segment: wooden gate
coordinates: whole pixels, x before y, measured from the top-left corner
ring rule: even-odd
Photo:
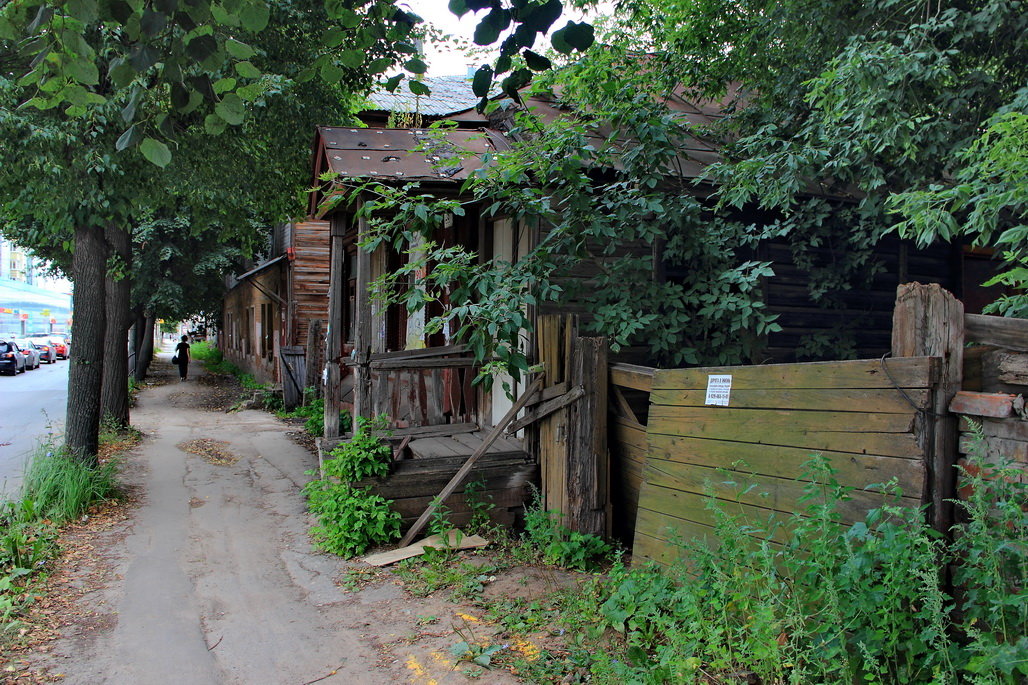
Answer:
[[[305,349],[300,346],[281,346],[280,351],[280,356],[282,371],[281,375],[285,408],[291,410],[302,404],[304,399],[303,393],[306,374]]]

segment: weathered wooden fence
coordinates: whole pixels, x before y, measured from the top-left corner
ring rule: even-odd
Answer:
[[[897,293],[891,358],[840,362],[663,370],[625,365],[610,366],[613,507],[622,535],[633,535],[636,560],[669,561],[678,551],[675,540],[712,536],[713,517],[706,505],[710,495],[758,523],[773,516],[803,513],[804,465],[815,452],[824,456],[836,472],[835,479],[854,490],[840,510],[844,522],[854,522],[885,501],[879,485],[894,480],[903,491],[901,504],[926,505],[930,522],[939,530],[948,530],[956,488],[956,418],[948,409],[961,387],[965,331],[983,323],[964,315],[961,303],[939,287],[905,283]],[[992,429],[1007,435],[1023,430],[1023,425]]]
[[[925,487],[925,455],[915,431],[916,416],[930,406],[939,365],[930,358],[902,359],[657,371],[654,375],[648,429],[648,456],[643,475],[633,550],[638,560],[666,561],[675,551],[676,539],[710,536],[714,519],[707,506],[708,494],[759,522],[774,512],[785,514],[802,511],[804,463],[819,452],[832,464],[841,485],[856,488],[840,512],[848,523],[861,518],[868,509],[883,503],[883,495],[868,485],[896,479],[904,492],[904,503],[919,506]],[[725,388],[725,405],[711,404],[711,384]]]
[[[575,531],[605,535],[611,532],[609,481],[610,470],[606,427],[607,377],[601,370],[607,368],[607,342],[601,338],[578,337],[576,317],[567,315],[543,315],[537,319],[535,359],[543,365],[544,384],[537,401],[529,406],[529,418],[535,418],[534,435],[541,472],[542,495],[545,508],[561,514],[563,524]],[[526,425],[523,419],[514,426]]]

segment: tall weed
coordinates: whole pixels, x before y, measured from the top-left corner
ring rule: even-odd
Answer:
[[[757,525],[711,496],[707,504],[715,523],[712,539],[680,542],[681,561],[663,569],[655,566],[631,569],[616,564],[602,588],[599,625],[621,635],[619,655],[598,658],[592,666],[594,682],[684,683],[709,681],[709,674],[743,673],[761,683],[1021,683],[1028,674],[1028,517],[1028,488],[1017,470],[1001,463],[983,464],[979,456],[972,459],[964,474],[972,496],[957,506],[966,513],[950,544],[926,525],[923,510],[891,504],[870,512],[863,521],[845,526],[838,511],[849,496],[822,457],[810,460],[801,512]],[[942,571],[952,564],[958,594],[956,600],[943,592]]]
[[[67,454],[64,450],[51,448],[41,452],[31,460],[25,473],[22,489],[22,498],[33,502],[40,516],[59,523],[76,518],[86,511],[92,504],[112,498],[118,494],[117,474],[118,462],[112,461],[96,466]]]

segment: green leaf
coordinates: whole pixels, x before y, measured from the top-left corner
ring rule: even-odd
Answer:
[[[124,122],[128,124],[134,120],[137,108],[143,93],[143,89],[137,85],[132,90],[129,100],[121,112],[121,116]]]
[[[484,65],[477,70],[472,81],[472,90],[475,95],[481,98],[487,97],[493,78],[493,70],[489,65]]]
[[[339,67],[333,64],[326,64],[321,67],[320,73],[323,80],[327,83],[338,83],[343,79],[345,72]]]
[[[231,77],[227,77],[218,80],[213,85],[213,91],[217,96],[235,89],[237,84],[237,79]]]
[[[190,58],[198,62],[202,62],[217,52],[218,48],[217,42],[213,36],[209,35],[203,35],[195,37],[186,44],[186,51]],[[156,54],[153,59],[156,61]]]
[[[231,125],[239,125],[243,123],[246,111],[244,102],[236,94],[228,93],[215,107],[215,113],[227,123]]]
[[[527,66],[534,71],[544,71],[550,69],[552,66],[551,60],[530,50],[526,49],[523,53]]]
[[[165,13],[145,10],[140,21],[140,27],[144,34],[151,37],[155,36],[165,29],[168,24],[168,19]]]
[[[377,74],[385,72],[394,62],[388,58],[379,58],[371,61],[367,68],[369,74]]]
[[[247,60],[256,55],[256,50],[248,45],[235,39],[230,39],[225,42],[225,47],[228,53],[234,58],[242,60]]]
[[[238,88],[235,92],[241,99],[247,102],[255,102],[265,91],[265,86],[261,82],[257,82]]]
[[[91,24],[97,21],[98,17],[98,5],[96,0],[69,0],[65,8],[66,13],[84,24]]]
[[[330,27],[324,31],[322,38],[322,45],[332,48],[340,46],[348,33],[341,27]]]
[[[448,7],[451,13],[455,15],[459,18],[466,14],[469,10],[466,0],[449,0]]]
[[[573,50],[584,51],[592,45],[595,39],[593,27],[589,23],[569,21],[567,25],[554,33],[551,39],[554,48],[564,54],[568,54]]]
[[[404,74],[398,74],[393,76],[386,80],[383,84],[384,89],[390,92],[394,92],[403,78],[404,78]]]
[[[261,77],[262,72],[249,61],[243,61],[235,64],[235,70],[243,78],[255,79]]]
[[[210,135],[219,135],[225,131],[227,126],[226,122],[220,117],[214,114],[209,114],[204,121],[204,127],[206,132]]]
[[[357,27],[361,22],[361,16],[349,9],[342,9],[338,14],[338,19],[345,28],[351,29]]]
[[[408,83],[409,90],[416,95],[422,96],[426,96],[430,94],[430,89],[427,85],[420,81],[414,80],[410,80]]]
[[[270,16],[270,10],[267,4],[262,0],[253,0],[244,7],[240,13],[240,19],[243,27],[249,31],[256,33],[264,30],[267,26]]]
[[[404,62],[404,68],[415,74],[424,74],[427,70],[427,64],[422,60],[418,58],[414,58]]]
[[[69,62],[65,65],[68,75],[79,83],[86,85],[95,85],[99,83],[99,73],[95,64],[90,60],[80,58]]]
[[[172,156],[170,149],[162,142],[152,138],[146,137],[140,145],[140,151],[147,160],[156,166],[164,168],[170,163]]]
[[[339,62],[344,66],[355,69],[358,68],[363,64],[365,56],[365,51],[350,49],[342,52],[339,57]]]
[[[500,33],[508,27],[510,23],[510,15],[509,10],[494,8],[481,20],[475,30],[473,38],[474,42],[479,45],[490,45],[496,42]]]
[[[120,136],[116,142],[116,150],[121,151],[138,143],[141,136],[141,131],[139,125],[133,125]]]

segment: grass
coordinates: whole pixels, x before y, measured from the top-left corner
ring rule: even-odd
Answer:
[[[17,633],[21,625],[21,618],[38,595],[37,587],[49,571],[50,563],[59,553],[57,541],[61,525],[79,518],[100,503],[119,497],[121,491],[117,480],[119,461],[114,455],[138,442],[139,433],[133,429],[119,430],[106,422],[100,433],[101,464],[95,466],[70,456],[52,440],[41,445],[30,461],[23,479],[22,489],[16,498],[0,503],[0,646]]]

